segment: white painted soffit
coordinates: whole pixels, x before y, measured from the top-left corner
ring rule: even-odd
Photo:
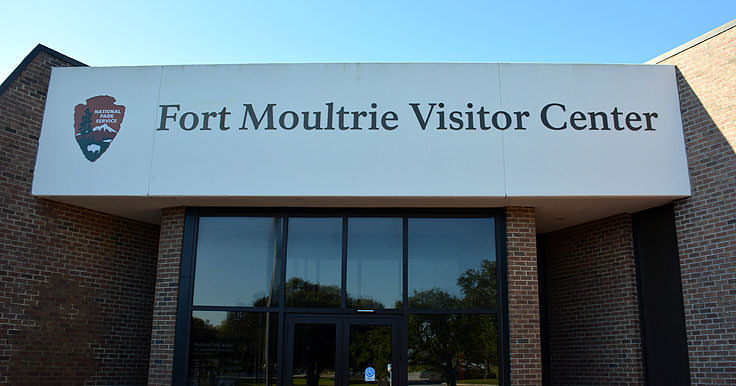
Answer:
[[[544,233],[623,213],[633,213],[672,202],[677,197],[611,197],[601,198],[579,197],[544,198],[526,198],[446,197],[406,197],[402,198],[352,197],[244,197],[232,198],[175,197],[159,198],[119,197],[54,197],[53,200],[144,222],[159,224],[162,208],[183,206],[196,207],[240,207],[244,208],[275,207],[350,208],[500,208],[508,206],[526,206],[535,208],[537,220],[537,232]]]

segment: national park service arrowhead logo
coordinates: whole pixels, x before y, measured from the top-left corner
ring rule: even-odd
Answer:
[[[91,162],[96,161],[107,149],[116,136],[120,129],[125,112],[125,106],[115,104],[115,98],[107,95],[101,95],[87,99],[85,104],[78,104],[74,110],[74,117],[75,137],[85,157]]]

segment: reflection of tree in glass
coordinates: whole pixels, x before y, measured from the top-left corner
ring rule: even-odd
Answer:
[[[491,379],[496,378],[498,360],[498,329],[496,316],[492,314],[457,314],[410,314],[408,323],[409,333],[409,355],[410,371],[420,373],[421,377],[428,380],[445,382],[449,386],[455,386],[458,380],[473,378]],[[408,300],[409,309],[495,308],[497,304],[496,262],[484,259],[478,269],[469,269],[456,280],[462,294],[460,299],[437,287],[428,290],[415,292]]]
[[[313,283],[296,277],[290,279],[286,284],[286,305],[292,307],[339,307],[341,302],[340,287],[333,285],[322,285],[318,283]]]
[[[334,371],[335,367],[335,329],[334,325],[320,325],[318,324],[310,325],[299,324],[295,326],[293,375],[304,374],[307,386],[318,386],[323,372],[328,371]]]
[[[191,334],[192,338],[190,376],[198,378],[200,385],[215,385],[224,379],[228,379],[236,385],[271,385],[275,383],[275,352],[266,348],[269,343],[273,346],[273,338],[276,326],[275,318],[269,322],[271,333],[266,327],[266,315],[262,313],[250,313],[228,312],[226,318],[221,324],[214,326],[207,321],[197,317],[192,317]],[[272,338],[270,343],[266,338],[266,334],[271,334]]]
[[[339,307],[341,303],[341,294],[340,287],[333,285],[324,285],[304,280],[300,278],[291,278],[286,284],[286,305],[290,307],[303,307],[316,308],[321,307],[330,308]],[[366,297],[354,298],[347,296],[347,307],[352,308],[385,309],[382,303],[374,299]],[[253,305],[259,307],[264,307],[268,305],[268,298],[264,297],[257,300]]]
[[[479,269],[469,269],[456,280],[464,296],[460,303],[465,307],[472,308],[492,308],[497,306],[497,289],[496,266],[496,261],[491,261],[487,259],[483,259]]]
[[[349,296],[347,298],[347,308],[372,309],[384,309],[385,307],[381,302],[376,300],[372,298],[365,297],[353,298]]]
[[[352,325],[350,328],[350,367],[356,376],[362,377],[362,372],[369,366],[374,368],[376,372],[376,380],[378,385],[386,386],[389,385],[389,374],[386,366],[391,362],[391,326],[385,325]],[[363,383],[361,378],[358,383]]]
[[[446,291],[436,287],[431,289],[423,291],[415,291],[413,295],[408,298],[408,305],[410,309],[455,309],[460,305],[460,301],[455,297],[451,295]]]
[[[191,325],[191,332],[192,336],[196,336],[199,340],[206,341],[212,341],[216,340],[217,334],[217,330],[212,324],[207,321],[197,317],[193,317]]]
[[[449,386],[456,386],[457,353],[460,349],[458,335],[466,332],[458,330],[454,320],[456,315],[452,314],[409,314],[409,355],[410,371],[421,371],[421,377],[433,381],[444,381]]]
[[[497,318],[492,315],[478,315],[464,314],[460,316],[459,323],[462,329],[473,332],[473,334],[466,334],[462,336],[463,350],[467,357],[482,362],[481,370],[483,379],[487,379],[492,375],[496,378],[498,359],[498,331]],[[478,270],[469,269],[458,280],[458,284],[461,288],[464,296],[461,302],[465,307],[482,307],[493,308],[497,306],[497,288],[496,261],[483,259]],[[465,376],[475,378],[480,376],[472,373],[479,367],[470,368],[466,366],[462,368],[469,373]]]
[[[458,336],[461,347],[462,360],[460,364],[459,375],[459,379],[468,379],[472,378],[493,379],[497,378],[498,366],[498,327],[496,315],[484,314],[459,314],[457,323],[459,330],[467,332]]]

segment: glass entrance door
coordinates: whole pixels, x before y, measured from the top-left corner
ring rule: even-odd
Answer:
[[[284,381],[287,386],[337,386],[360,385],[394,386],[399,383],[393,381],[401,378],[392,364],[400,363],[399,316],[377,316],[291,315],[287,319]]]

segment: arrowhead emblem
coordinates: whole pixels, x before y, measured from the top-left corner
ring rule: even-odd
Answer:
[[[85,157],[91,162],[96,161],[108,148],[118,133],[125,113],[125,106],[115,104],[115,98],[107,95],[101,95],[87,99],[85,104],[78,104],[74,110],[74,116],[75,138],[81,149]]]

